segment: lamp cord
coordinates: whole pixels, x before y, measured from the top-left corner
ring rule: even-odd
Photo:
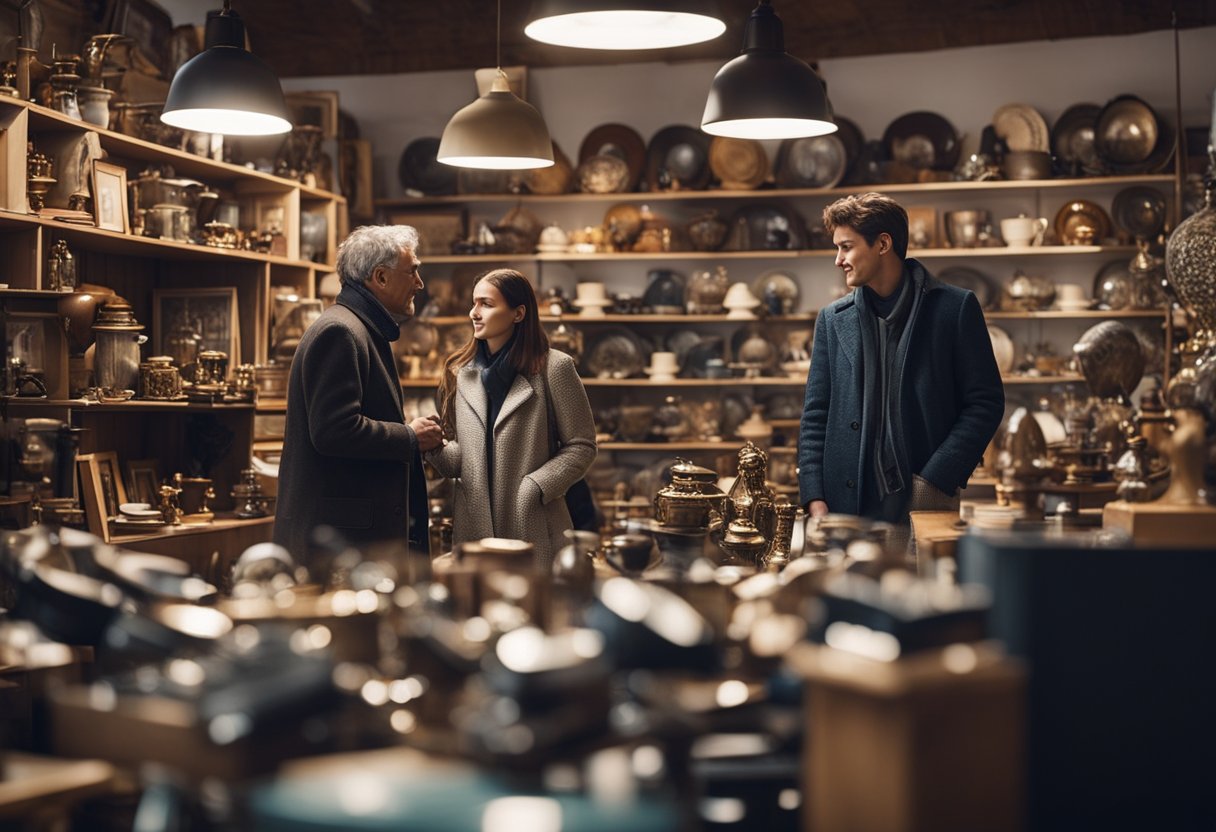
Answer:
[[[501,73],[501,0],[497,0],[497,13],[496,36],[496,67]]]

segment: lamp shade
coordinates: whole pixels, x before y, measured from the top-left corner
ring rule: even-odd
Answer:
[[[763,0],[752,13],[746,26],[742,53],[722,67],[713,79],[700,126],[709,134],[749,139],[781,139],[823,135],[837,130],[823,80],[808,64],[785,52],[782,24],[769,3]]]
[[[712,4],[704,0],[556,0],[535,0],[525,34],[535,40],[550,44],[580,48],[612,50],[632,50],[677,47],[705,41],[718,37],[725,29],[724,22],[706,11]]]
[[[279,80],[265,63],[245,49],[244,25],[235,13],[226,11],[208,13],[204,50],[179,68],[173,79],[161,117],[162,121],[174,127],[202,132],[232,135],[269,135],[289,132],[292,127]]]
[[[495,79],[490,92],[458,111],[445,126],[437,153],[437,162],[460,167],[491,169],[532,169],[552,166],[554,162],[551,139],[541,114],[529,104],[511,93],[505,75],[500,73]]]

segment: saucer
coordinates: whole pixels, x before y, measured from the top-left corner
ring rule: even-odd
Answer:
[[[747,308],[734,308],[729,310],[726,318],[732,320],[754,320],[758,317],[750,310],[755,307]]]
[[[675,380],[676,376],[675,372],[657,371],[650,367],[644,367],[643,372],[650,377],[651,382],[671,382]]]
[[[1077,300],[1057,300],[1056,305],[1060,311],[1073,312],[1087,311],[1091,308],[1093,301],[1089,299],[1079,299]]]
[[[536,248],[539,253],[567,253],[570,248],[569,244],[538,244]]]
[[[607,298],[601,299],[581,299],[577,298],[571,300],[571,305],[578,307],[587,307],[591,308],[612,306],[615,302]]]
[[[122,516],[130,518],[157,518],[161,517],[161,511],[151,508],[149,503],[122,503],[119,508]]]

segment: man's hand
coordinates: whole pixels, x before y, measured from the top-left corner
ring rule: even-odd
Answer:
[[[443,444],[443,430],[438,421],[430,417],[419,417],[409,423],[417,438],[419,451],[425,453]]]
[[[806,512],[809,517],[814,519],[824,516],[829,513],[829,509],[827,503],[821,500],[815,500],[808,503],[806,507]]]

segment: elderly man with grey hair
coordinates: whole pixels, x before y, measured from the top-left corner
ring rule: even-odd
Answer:
[[[442,431],[436,420],[420,418],[404,423],[403,398],[391,345],[400,335],[399,325],[414,315],[414,295],[423,287],[417,255],[418,234],[409,226],[364,226],[353,231],[338,248],[337,267],[342,287],[335,302],[303,333],[289,375],[285,432],[280,472],[274,540],[288,549],[299,562],[309,564],[311,532],[318,526],[333,526],[347,541],[357,544],[391,540],[406,543],[415,552],[428,552],[426,489],[420,454],[442,444]]]

